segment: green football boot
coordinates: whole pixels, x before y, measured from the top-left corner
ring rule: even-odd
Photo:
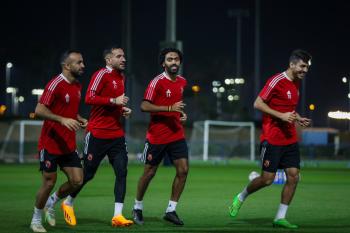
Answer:
[[[238,194],[233,198],[231,206],[229,206],[229,213],[232,218],[235,218],[237,215],[243,203],[243,202],[240,201],[238,197],[240,195]]]
[[[285,219],[276,219],[278,220],[274,220],[273,223],[273,227],[277,227],[291,229],[297,229],[298,227],[297,225],[293,224],[292,224]]]

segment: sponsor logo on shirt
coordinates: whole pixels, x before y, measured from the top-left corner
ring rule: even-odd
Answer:
[[[65,95],[66,104],[67,103],[69,103],[70,99],[70,97],[68,93]]]
[[[166,97],[169,98],[171,97],[171,93],[170,89],[167,89],[166,93]]]
[[[287,95],[288,99],[291,99],[291,93],[289,89],[287,92]]]

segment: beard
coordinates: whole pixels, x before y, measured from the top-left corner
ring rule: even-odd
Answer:
[[[82,77],[82,76],[84,72],[83,70],[78,70],[76,71],[71,71],[71,73],[75,78],[79,78]]]
[[[174,75],[176,75],[177,74],[179,70],[179,66],[175,65],[171,65],[173,66],[167,66],[165,67],[167,72],[168,73]]]

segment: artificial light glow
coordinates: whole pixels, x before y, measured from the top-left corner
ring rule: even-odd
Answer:
[[[240,99],[239,95],[234,95],[233,98],[233,100],[238,101]]]
[[[22,103],[23,101],[24,103],[24,97],[23,96],[19,96],[18,99],[18,101]]]
[[[328,117],[335,119],[345,119],[350,120],[350,112],[345,112],[337,111],[335,112],[330,112],[328,113]]]
[[[221,86],[221,82],[219,81],[214,80],[212,83],[213,88],[214,87],[218,87]]]
[[[218,88],[216,87],[215,87],[212,89],[213,93],[217,93],[218,92]]]
[[[198,93],[200,91],[200,87],[197,85],[193,85],[192,87],[192,91],[196,93]]]
[[[42,95],[44,91],[44,89],[33,89],[32,92],[33,95]]]
[[[227,97],[228,101],[233,101],[234,99],[232,95],[230,95]]]
[[[348,97],[350,100],[350,93],[348,93]]]
[[[11,87],[7,87],[6,89],[6,93],[16,93],[17,92],[17,88]]]
[[[230,79],[226,78],[225,80],[225,84],[228,85],[230,84]]]
[[[342,80],[343,83],[347,83],[347,78],[345,77],[343,77]]]
[[[309,106],[309,110],[314,111],[315,109],[315,105],[314,104],[310,104]]]
[[[9,61],[6,65],[6,68],[11,69],[13,66],[14,65],[10,62]]]
[[[220,94],[221,93],[225,92],[225,88],[224,87],[220,87],[219,90]]]

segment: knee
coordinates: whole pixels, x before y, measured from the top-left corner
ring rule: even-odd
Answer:
[[[118,171],[116,173],[117,178],[121,179],[125,179],[127,176],[127,169],[125,168],[126,169],[121,169]]]
[[[275,178],[269,178],[271,177],[267,178],[263,178],[262,181],[263,186],[269,186],[273,183],[274,179]]]
[[[45,188],[48,189],[53,189],[55,185],[55,180],[46,180],[44,184]]]
[[[152,169],[149,170],[144,173],[144,175],[147,179],[151,179],[155,176],[156,172],[156,170]]]
[[[70,180],[70,185],[75,189],[80,187],[83,183],[83,178],[81,177],[77,177]]]
[[[181,178],[186,178],[188,174],[189,169],[187,168],[189,167],[186,167],[182,168],[178,170],[176,175]]]
[[[287,178],[287,182],[293,184],[297,184],[299,180],[299,175],[297,174],[293,175],[288,175]]]

